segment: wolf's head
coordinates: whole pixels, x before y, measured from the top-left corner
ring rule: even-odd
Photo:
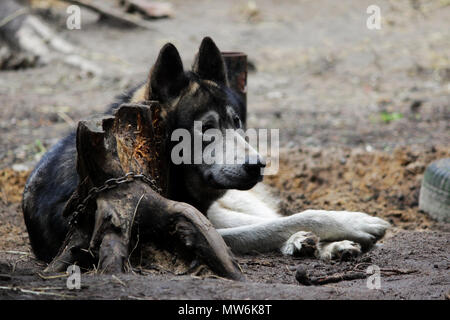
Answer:
[[[146,100],[157,100],[163,104],[163,109],[167,114],[167,120],[171,129],[171,135],[177,129],[182,132],[189,133],[189,141],[172,142],[171,149],[171,157],[177,175],[183,175],[176,178],[178,182],[183,182],[191,197],[201,201],[203,197],[212,198],[217,198],[227,189],[249,189],[262,179],[262,169],[265,165],[264,161],[260,155],[247,143],[239,129],[244,129],[244,106],[238,95],[228,87],[227,72],[221,52],[210,38],[206,37],[201,44],[191,71],[184,71],[180,56],[176,48],[171,44],[166,44],[160,51],[158,58],[150,73],[146,88]],[[185,159],[181,163],[174,160],[174,156]]]

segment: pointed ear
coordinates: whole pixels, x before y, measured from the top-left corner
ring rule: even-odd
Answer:
[[[222,83],[228,86],[228,82],[226,68],[222,55],[220,51],[210,37],[205,37],[202,41],[200,46],[199,51],[196,57],[192,68],[193,72],[197,73],[201,78],[207,80],[211,80],[215,82]]]
[[[188,85],[188,80],[184,72],[182,62],[179,54],[175,46],[170,43],[168,43],[161,49],[156,62],[150,71],[149,80],[147,86],[147,100],[157,100],[161,103],[166,102],[178,96],[183,88]]]

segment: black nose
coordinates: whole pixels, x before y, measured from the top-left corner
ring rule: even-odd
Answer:
[[[247,157],[245,162],[244,165],[244,169],[247,173],[248,174],[252,176],[257,176],[262,175],[262,173],[261,169],[265,167],[266,165],[265,160],[262,158],[258,156],[258,158],[256,159],[251,159]]]

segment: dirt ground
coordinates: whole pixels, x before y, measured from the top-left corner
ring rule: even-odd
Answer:
[[[450,156],[450,5],[447,1],[375,1],[381,7],[382,29],[375,31],[366,29],[366,9],[373,1],[302,0],[277,2],[264,0],[254,2],[191,0],[174,0],[175,18],[153,21],[154,30],[129,30],[97,24],[97,16],[82,9],[82,30],[65,29],[65,6],[42,11],[46,20],[68,40],[84,48],[88,56],[104,70],[103,76],[92,76],[61,63],[27,70],[0,72],[0,299],[353,299],[450,299],[450,224],[434,222],[418,209],[418,197],[424,170],[432,160]],[[363,211],[389,220],[393,226],[378,246],[354,261],[325,262],[310,258],[285,257],[278,253],[241,256],[238,260],[247,278],[247,282],[233,282],[208,276],[178,275],[158,266],[115,277],[90,273],[82,274],[82,290],[73,291],[66,289],[66,276],[46,278],[39,273],[46,266],[34,259],[30,249],[20,207],[21,194],[27,175],[45,151],[86,116],[102,112],[114,96],[144,79],[161,46],[170,40],[178,47],[186,67],[190,65],[201,40],[205,34],[211,36],[223,51],[245,51],[256,68],[248,78],[248,127],[280,129],[281,158],[279,174],[264,179],[282,199],[282,212],[288,214],[309,208]],[[311,277],[327,277],[365,271],[370,264],[381,269],[381,289],[368,290],[366,278],[314,286],[299,285],[295,277],[297,266],[304,266]]]

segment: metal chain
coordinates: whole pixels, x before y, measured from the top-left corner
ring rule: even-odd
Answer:
[[[146,183],[156,192],[161,193],[162,189],[156,183],[155,179],[149,177],[143,174],[136,174],[133,172],[129,172],[121,177],[117,178],[113,178],[106,180],[102,186],[98,187],[93,187],[88,191],[88,195],[78,204],[70,219],[69,224],[71,226],[77,224],[79,216],[85,211],[89,201],[96,197],[100,193],[106,190],[114,189],[115,188],[122,184],[127,183],[133,182],[137,180],[140,180]]]

